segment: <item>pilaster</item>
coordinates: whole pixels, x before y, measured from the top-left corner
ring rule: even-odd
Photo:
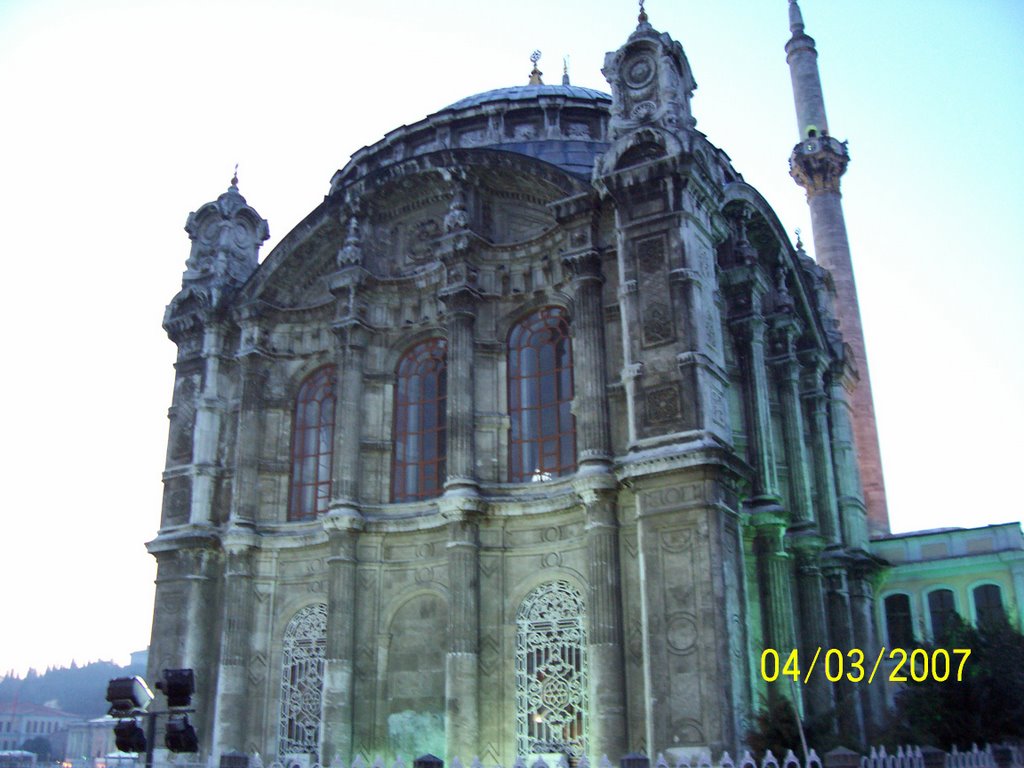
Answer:
[[[362,519],[346,511],[338,512],[333,510],[322,518],[329,540],[327,635],[323,684],[322,753],[322,764],[326,765],[336,760],[347,763],[354,758],[354,736],[353,729],[355,704],[354,695],[356,586],[356,556],[359,533],[362,527]]]
[[[216,485],[223,469],[219,461],[219,445],[223,414],[226,407],[221,390],[221,360],[224,342],[224,329],[218,324],[210,324],[204,329],[202,354],[203,366],[202,385],[198,401],[193,436],[193,479],[190,523],[194,525],[208,525],[216,521],[218,516],[214,507],[216,496]]]
[[[830,646],[844,651],[857,647],[853,629],[849,589],[845,564],[833,561],[825,564],[824,569],[827,588],[827,598],[826,602],[829,627]],[[835,684],[834,692],[838,724],[840,733],[863,742],[865,736],[863,712],[859,695],[855,684],[844,678]]]
[[[480,589],[480,553],[478,512],[470,507],[446,512],[448,519],[448,578],[450,590],[449,615],[449,646],[446,658],[446,702],[445,725],[446,749],[449,762],[457,756],[476,755],[479,751],[480,725],[479,721]]]
[[[623,641],[621,574],[619,559],[619,532],[614,491],[590,489],[581,493],[586,515],[586,539],[589,589],[588,600],[588,643],[591,725],[589,738],[590,752],[596,761],[602,755],[625,755],[628,751],[626,736],[626,701]]]
[[[820,558],[824,543],[821,538],[812,534],[797,534],[789,537],[790,547],[796,558],[796,580],[800,620],[799,645],[800,657],[805,666],[813,659],[819,648],[823,654],[829,649],[829,638],[825,604],[825,585],[820,563]],[[834,706],[831,684],[823,674],[812,675],[804,692],[805,716],[811,724],[830,715]]]
[[[576,416],[578,461],[580,470],[584,471],[593,465],[600,471],[611,463],[611,452],[607,390],[602,287],[604,280],[601,269],[601,255],[592,247],[570,252],[563,256],[563,262],[572,274],[575,291],[575,314],[572,325],[574,340],[575,397],[573,409]]]
[[[815,357],[808,361],[804,369],[802,396],[807,404],[811,429],[811,453],[814,467],[816,520],[819,531],[829,545],[839,545],[842,541],[842,531],[840,525],[830,436],[831,432],[829,421],[829,399],[823,376],[826,369],[824,362]]]
[[[850,406],[843,380],[844,372],[837,366],[832,372],[829,383],[830,395],[829,410],[832,429],[830,434],[837,493],[837,500],[843,537],[847,546],[854,548],[866,548],[868,539],[864,504],[861,494],[851,422]]]
[[[755,544],[758,582],[760,591],[765,648],[775,648],[783,657],[788,650],[796,647],[793,617],[792,588],[792,563],[784,545],[785,523],[779,516],[770,512],[759,512],[751,519],[756,531]],[[782,695],[789,696],[788,692],[775,686],[769,689],[770,694],[776,694],[782,691]]]
[[[235,444],[235,467],[230,520],[232,525],[253,526],[256,521],[259,502],[259,479],[258,474],[259,448],[262,443],[263,421],[262,395],[267,377],[262,351],[258,346],[261,333],[255,318],[248,318],[242,321],[242,335],[243,345],[239,352],[238,370],[241,389],[241,399],[238,418],[237,437]]]
[[[791,525],[796,528],[814,526],[814,512],[811,501],[808,454],[804,438],[804,422],[800,391],[800,374],[795,349],[799,328],[794,318],[787,315],[774,323],[776,349],[774,365],[782,414],[782,425],[789,480],[789,503],[791,514]]]
[[[445,484],[446,492],[476,491],[474,415],[475,411],[474,343],[476,307],[479,296],[474,289],[466,288],[442,292],[442,299],[447,307],[446,328],[448,336],[447,410],[447,478]]]
[[[225,544],[226,556],[222,604],[223,612],[220,647],[220,661],[217,675],[215,727],[213,746],[213,755],[244,751],[246,747],[246,720],[250,699],[248,684],[250,640],[253,634],[252,622],[254,537],[242,534],[233,536],[234,541]]]

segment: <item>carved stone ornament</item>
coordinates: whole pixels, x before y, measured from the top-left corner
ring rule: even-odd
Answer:
[[[193,243],[182,285],[198,284],[212,287],[214,298],[218,297],[226,285],[236,286],[245,282],[257,266],[259,246],[269,237],[268,225],[238,191],[237,179],[233,179],[230,188],[214,202],[208,203],[189,215],[185,228]]]
[[[626,83],[630,88],[639,89],[648,85],[654,78],[656,71],[656,66],[652,56],[641,54],[627,64],[624,70],[623,76]]]
[[[342,249],[338,252],[337,261],[339,267],[356,266],[361,266],[363,257],[361,242],[361,236],[360,227],[357,217],[349,218],[347,235]]]
[[[432,258],[436,242],[442,231],[441,223],[435,218],[426,218],[413,225],[409,235],[409,254],[414,261],[420,262]]]
[[[631,118],[638,122],[648,122],[653,118],[657,111],[657,105],[652,101],[643,101],[634,105],[630,113]]]
[[[466,207],[465,197],[461,189],[457,189],[452,199],[447,213],[444,220],[444,227],[446,232],[449,233],[467,230],[469,228],[470,220]]]
[[[648,390],[645,394],[645,412],[647,424],[660,424],[671,423],[680,417],[679,391],[675,385],[669,385]]]
[[[646,345],[652,345],[673,339],[671,314],[668,307],[664,303],[658,302],[653,302],[644,309],[643,324],[643,334]]]
[[[636,245],[637,264],[640,271],[649,274],[654,274],[663,270],[665,265],[665,255],[664,240],[660,237],[644,239]]]

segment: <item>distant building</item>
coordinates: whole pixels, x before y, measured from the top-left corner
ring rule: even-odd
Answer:
[[[953,613],[978,626],[1006,616],[1017,630],[1024,631],[1024,535],[1018,522],[974,528],[951,528],[895,534],[871,540],[871,552],[893,565],[883,571],[878,584],[876,610],[881,637],[889,647],[906,647],[916,641],[935,640]]]
[[[148,648],[130,653],[130,667],[137,669],[145,669],[148,663],[149,649]]]
[[[68,727],[67,743],[64,753],[64,768],[107,768],[133,766],[136,762],[134,757],[117,751],[113,729],[116,721],[108,716],[85,721],[80,721]]]
[[[50,743],[55,755],[59,757],[63,750],[67,726],[81,720],[80,716],[49,707],[23,702],[15,702],[0,703],[0,750],[16,750],[22,747],[27,741],[36,737],[46,737]]]

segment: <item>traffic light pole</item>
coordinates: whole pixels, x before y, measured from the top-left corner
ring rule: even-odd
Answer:
[[[146,745],[145,768],[153,768],[153,761],[156,725],[156,717],[158,713],[146,713],[147,720],[146,735]]]

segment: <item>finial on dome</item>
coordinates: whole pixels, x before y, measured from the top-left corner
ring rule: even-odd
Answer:
[[[231,187],[237,190],[238,182],[238,163],[236,163],[234,167],[234,172],[230,184]]]
[[[638,20],[638,24],[644,24],[648,23],[648,16],[645,10],[645,0],[638,0],[639,9]]]
[[[797,0],[789,0],[789,11],[790,27],[792,35],[797,35],[803,32],[804,28],[804,24],[801,11],[798,4]]]
[[[566,86],[570,85],[570,80],[568,70],[568,56],[563,56],[563,66],[562,85]]]
[[[801,238],[802,233],[800,228],[795,229],[796,241],[796,246],[795,246],[797,250],[802,250],[803,246],[802,237]]]
[[[541,56],[541,50],[534,50],[530,57],[530,59],[533,64],[533,68],[530,74],[529,85],[543,85],[542,76],[543,73],[539,70],[537,65]]]

